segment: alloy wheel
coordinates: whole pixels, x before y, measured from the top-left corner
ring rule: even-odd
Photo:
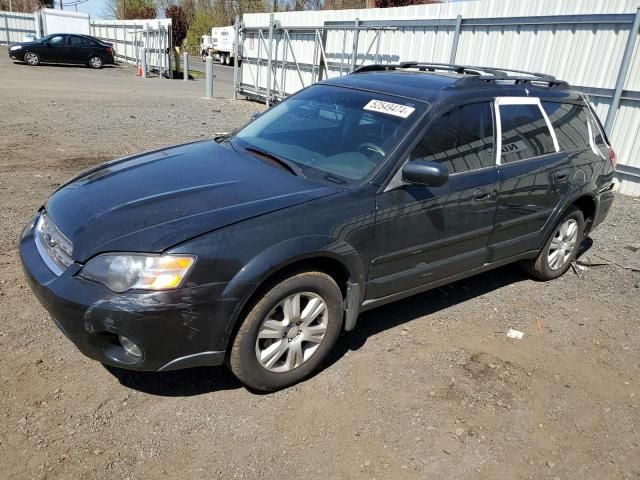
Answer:
[[[565,266],[574,252],[578,236],[578,223],[574,218],[569,218],[558,227],[551,241],[547,255],[547,262],[551,270],[558,270]]]
[[[255,346],[255,354],[261,366],[272,372],[281,373],[290,371],[298,367],[307,361],[315,354],[325,335],[328,325],[328,314],[326,302],[321,296],[310,292],[299,292],[290,295],[279,302],[264,319],[259,329]]]
[[[25,56],[24,58],[26,62],[30,65],[38,65],[39,63],[39,57],[36,53],[30,52],[28,52]]]

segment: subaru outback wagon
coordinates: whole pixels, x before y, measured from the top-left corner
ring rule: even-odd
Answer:
[[[367,66],[347,76],[322,81],[281,102],[233,134],[131,156],[85,171],[54,192],[21,234],[20,255],[32,289],[62,331],[86,355],[103,363],[129,369],[159,371],[226,363],[241,382],[254,389],[270,391],[294,384],[318,369],[343,330],[353,330],[360,312],[513,262],[521,262],[532,276],[547,281],[566,273],[583,239],[606,215],[612,204],[616,156],[597,117],[584,96],[551,76],[479,67],[407,63],[391,66]]]

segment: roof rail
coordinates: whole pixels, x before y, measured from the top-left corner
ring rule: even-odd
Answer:
[[[432,72],[439,71],[446,71],[460,74],[466,76],[457,80],[453,85],[460,86],[464,86],[479,82],[513,81],[516,84],[530,83],[531,84],[544,84],[549,87],[568,87],[569,85],[566,81],[558,80],[553,76],[545,74],[512,69],[491,67],[459,65],[455,64],[418,62],[403,62],[393,65],[386,65],[374,64],[363,66],[353,72],[358,73],[377,71],[388,71],[400,69],[409,69],[409,68]]]

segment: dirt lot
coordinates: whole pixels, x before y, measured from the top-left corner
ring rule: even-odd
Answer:
[[[589,266],[579,278],[573,271],[556,281],[544,284],[527,279],[516,267],[505,268],[363,314],[356,331],[342,336],[337,351],[324,370],[303,384],[272,395],[254,395],[245,389],[223,368],[205,368],[161,374],[140,374],[108,369],[83,357],[55,326],[31,294],[21,272],[16,244],[20,229],[58,184],[83,168],[134,151],[210,136],[243,123],[259,106],[245,101],[203,100],[199,83],[135,79],[129,69],[37,68],[15,65],[2,56],[0,60],[0,328],[0,461],[2,478],[341,478],[466,479],[470,478],[601,479],[640,478],[640,327],[638,311],[640,273],[626,267],[639,268],[640,200],[620,196],[608,221],[592,234],[593,244],[581,258]],[[526,333],[521,341],[506,338],[509,326]]]

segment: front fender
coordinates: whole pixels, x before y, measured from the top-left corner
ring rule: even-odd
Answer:
[[[231,334],[247,302],[265,280],[278,271],[302,260],[328,258],[335,260],[342,264],[349,273],[349,283],[358,287],[350,290],[358,296],[356,304],[360,305],[363,299],[366,276],[365,270],[360,256],[353,246],[343,240],[332,238],[328,236],[313,235],[289,239],[268,248],[257,255],[248,262],[228,284],[222,295],[222,299],[235,301],[236,307],[227,324],[227,334]]]

